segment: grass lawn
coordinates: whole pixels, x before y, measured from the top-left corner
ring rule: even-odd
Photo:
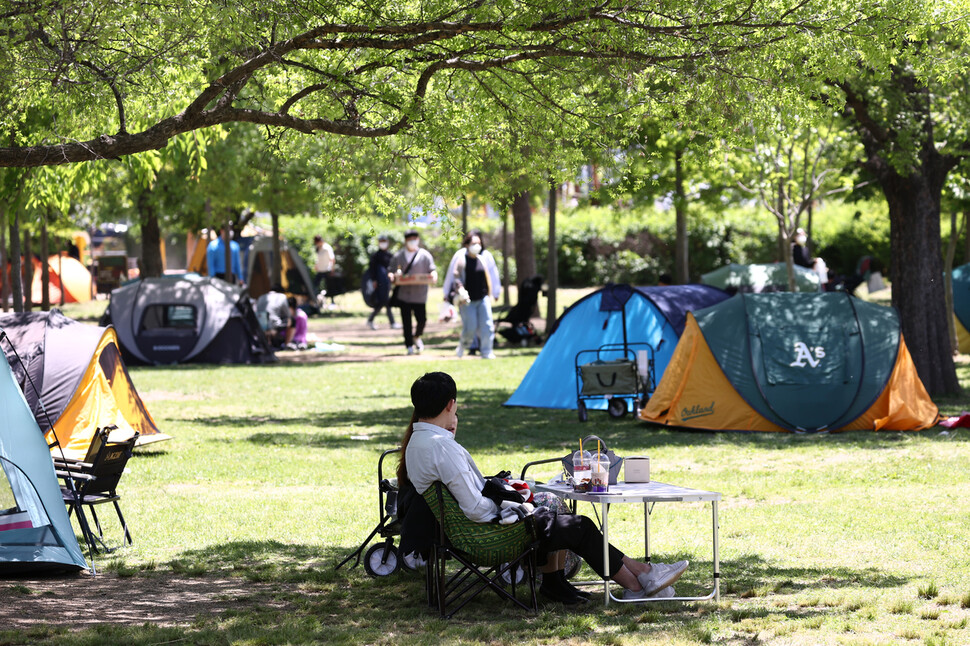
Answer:
[[[348,294],[341,310],[310,320],[318,339],[344,344],[344,353],[285,353],[281,364],[261,367],[189,366],[129,369],[158,426],[175,438],[137,452],[123,481],[123,507],[136,543],[97,560],[98,577],[0,580],[0,644],[435,644],[439,643],[700,644],[970,644],[970,431],[903,433],[862,432],[822,435],[675,432],[594,411],[583,425],[572,411],[502,408],[539,350],[534,348],[500,348],[497,361],[453,358],[457,327],[432,325],[425,355],[405,358],[398,331],[364,329],[363,306]],[[361,568],[334,570],[332,566],[357,546],[378,522],[377,460],[383,450],[397,445],[410,414],[408,390],[413,379],[430,370],[448,370],[459,384],[461,410],[458,436],[485,472],[519,468],[530,460],[565,454],[590,432],[601,436],[621,455],[649,455],[655,480],[720,491],[722,602],[603,607],[599,593],[579,611],[549,603],[533,616],[486,595],[447,622],[426,608],[422,574],[405,572],[373,580]],[[657,505],[651,518],[652,550],[658,560],[689,558],[693,564],[676,591],[696,594],[710,581],[710,506],[690,504]],[[634,506],[618,505],[611,514],[611,537],[633,556],[642,552],[642,522]],[[965,397],[939,400],[944,415],[970,408]],[[101,512],[110,541],[121,538],[115,517]],[[97,303],[67,315],[96,319]],[[961,383],[970,387],[970,363],[959,364]]]

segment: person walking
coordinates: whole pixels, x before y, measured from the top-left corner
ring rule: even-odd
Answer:
[[[315,254],[314,267],[314,288],[319,295],[322,286],[326,292],[332,291],[327,283],[328,279],[333,273],[335,266],[335,254],[331,245],[323,240],[321,235],[314,235]],[[324,298],[319,298],[320,307],[323,308],[324,302]],[[333,299],[331,295],[331,303]]]
[[[381,309],[386,309],[387,316],[392,329],[401,329],[401,324],[395,322],[392,306],[389,301],[389,284],[387,276],[393,254],[388,251],[390,241],[388,235],[382,233],[378,238],[378,249],[370,256],[369,263],[365,278],[365,296],[370,293],[375,304],[367,320],[367,324],[370,329],[376,329],[375,320]]]
[[[484,247],[481,232],[473,229],[463,239],[462,247],[454,254],[444,279],[443,290],[446,301],[452,301],[456,293],[462,324],[462,333],[455,353],[460,359],[478,337],[482,359],[491,359],[495,357],[493,350],[495,329],[490,301],[500,298],[501,282],[499,272],[493,257]]]
[[[437,283],[437,272],[434,260],[430,252],[420,247],[420,233],[415,230],[410,230],[405,233],[405,246],[392,257],[388,272],[388,276],[397,294],[396,301],[391,304],[400,308],[403,327],[404,342],[408,355],[419,354],[424,348],[422,337],[427,320],[426,307],[430,284]],[[427,282],[419,283],[402,282],[398,285],[398,280],[406,275],[427,275]]]

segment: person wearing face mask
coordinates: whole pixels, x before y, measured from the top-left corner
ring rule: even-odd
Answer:
[[[389,235],[381,234],[378,238],[378,249],[370,256],[368,268],[365,277],[367,283],[365,287],[373,296],[372,301],[374,305],[372,311],[367,320],[367,324],[370,329],[376,329],[375,318],[382,309],[386,309],[387,316],[392,329],[399,329],[403,326],[395,321],[393,310],[389,301],[389,295],[390,285],[387,279],[388,270],[390,266],[392,255],[389,251]]]
[[[807,234],[803,228],[797,228],[793,239],[792,254],[793,264],[810,269],[818,275],[820,283],[824,289],[828,281],[828,272],[826,263],[822,258],[812,257],[807,248]]]
[[[814,265],[814,260],[810,255],[806,246],[807,240],[807,236],[804,229],[798,228],[793,239],[794,243],[792,247],[792,256],[794,264],[800,266],[807,268],[812,269]]]
[[[443,289],[446,302],[451,298],[453,291],[462,295],[458,303],[462,324],[461,338],[455,354],[460,358],[470,349],[477,335],[480,343],[481,357],[485,359],[493,359],[494,328],[491,306],[492,298],[498,299],[501,292],[501,284],[498,269],[493,257],[484,247],[481,232],[476,229],[465,235],[462,247],[453,256],[444,280]]]
[[[405,246],[392,257],[388,271],[391,282],[395,283],[399,277],[410,275],[427,275],[427,282],[413,283],[403,283],[396,287],[403,326],[404,343],[409,356],[423,351],[424,345],[421,338],[426,324],[426,304],[429,291],[429,284],[437,283],[437,273],[434,260],[430,252],[420,247],[420,234],[415,230],[410,230],[405,233]]]

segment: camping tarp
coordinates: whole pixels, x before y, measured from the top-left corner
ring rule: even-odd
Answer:
[[[709,306],[728,298],[723,291],[709,286],[695,285],[652,287],[633,287],[626,285],[607,285],[576,302],[560,316],[539,354],[519,386],[504,405],[564,409],[575,409],[577,404],[575,359],[579,351],[594,350],[606,344],[648,344],[654,349],[654,378],[660,380],[684,327],[687,312]],[[588,408],[606,408],[606,399],[586,401]]]
[[[113,290],[108,308],[101,322],[113,324],[126,362],[158,365],[189,362],[210,363],[264,363],[277,361],[257,321],[250,301],[243,288],[217,278],[203,277],[193,274],[142,279]]]
[[[119,428],[111,434],[113,439],[124,440],[139,432],[139,445],[170,438],[159,430],[136,390],[122,359],[114,329],[84,324],[70,319],[55,309],[49,312],[9,313],[0,315],[0,327],[13,343],[4,345],[5,354],[38,424],[46,432],[49,445],[57,440],[66,457],[84,459],[97,428],[114,425]]]
[[[741,295],[689,315],[685,331],[653,397],[641,412],[641,419],[677,426],[715,430],[799,431],[874,430],[920,430],[935,425],[939,413],[918,377],[901,333],[895,309],[862,301],[843,293],[815,294],[781,293],[758,295]]]
[[[770,264],[730,264],[702,275],[701,282],[730,292],[753,293],[788,291],[788,277],[785,263],[772,263]],[[799,292],[818,292],[821,288],[818,274],[807,268],[795,265],[794,268],[796,287]]]
[[[56,569],[73,570],[86,568],[86,564],[67,514],[47,444],[5,358],[0,358],[0,574],[24,574]]]
[[[970,353],[970,263],[955,268],[952,272],[952,287],[954,315],[959,349],[960,353]]]

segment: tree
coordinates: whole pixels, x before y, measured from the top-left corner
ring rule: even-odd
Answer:
[[[851,147],[845,140],[842,124],[831,120],[827,123],[816,125],[792,115],[779,115],[779,122],[767,127],[756,127],[753,147],[741,150],[733,157],[739,185],[747,192],[757,197],[762,206],[775,218],[778,226],[779,256],[786,264],[789,291],[795,291],[796,287],[791,244],[797,229],[801,227],[802,217],[810,215],[813,204],[817,201],[852,189],[852,180],[839,173],[845,165],[844,158]]]
[[[890,274],[893,286],[892,299],[900,314],[903,333],[920,377],[931,394],[959,392],[949,337],[943,278],[940,220],[942,192],[950,172],[970,155],[970,132],[967,128],[970,100],[966,88],[970,80],[963,62],[969,47],[966,20],[939,30],[930,29],[913,33],[900,46],[887,75],[865,67],[855,79],[833,83],[844,95],[846,114],[865,151],[860,163],[881,187],[890,211],[892,260]]]

